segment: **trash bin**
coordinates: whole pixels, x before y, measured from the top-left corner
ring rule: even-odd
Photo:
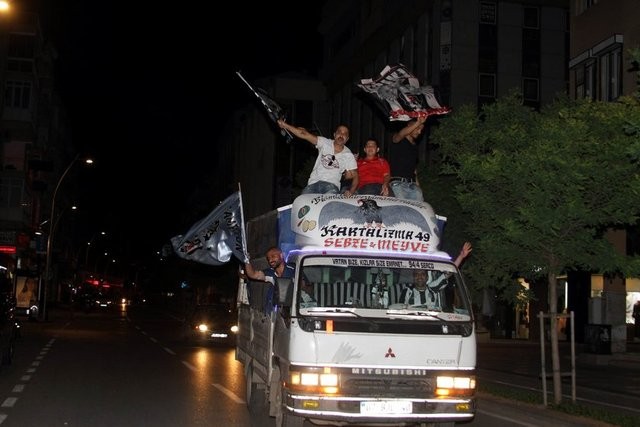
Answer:
[[[611,354],[611,325],[597,324],[587,324],[585,327],[584,341],[585,347],[585,352],[593,354]]]

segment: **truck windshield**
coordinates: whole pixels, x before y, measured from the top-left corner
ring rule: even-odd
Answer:
[[[301,312],[314,307],[347,307],[357,309],[371,309],[380,311],[414,309],[469,315],[471,311],[468,293],[459,272],[451,262],[353,257],[308,257],[303,260],[297,296],[298,306]]]

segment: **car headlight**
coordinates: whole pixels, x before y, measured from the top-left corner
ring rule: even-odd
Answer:
[[[236,334],[237,333],[239,329],[237,325],[232,325],[230,329],[232,333]]]
[[[201,332],[207,332],[209,328],[208,327],[206,324],[200,324],[197,326],[197,330]]]

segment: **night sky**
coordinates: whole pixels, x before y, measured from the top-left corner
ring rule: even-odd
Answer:
[[[86,233],[108,228],[122,237],[122,250],[149,253],[158,249],[174,235],[186,232],[179,220],[191,191],[214,174],[212,157],[216,155],[217,130],[222,128],[228,111],[237,103],[255,102],[234,73],[239,70],[250,81],[273,73],[306,70],[315,75],[322,58],[321,40],[317,31],[322,2],[232,2],[228,3],[192,2],[173,5],[145,1],[127,2],[98,2],[82,0],[42,1],[39,7],[45,30],[57,48],[57,85],[69,115],[74,144],[78,151],[89,154],[96,159],[94,170],[82,174],[85,190],[83,210],[91,209]],[[211,200],[212,209],[221,200]]]

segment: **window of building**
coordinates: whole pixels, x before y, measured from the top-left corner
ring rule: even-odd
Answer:
[[[598,0],[575,0],[575,5],[576,15],[582,14],[583,13],[588,9],[594,5],[598,3]]]
[[[620,47],[604,54],[600,58],[600,75],[601,95],[600,99],[604,101],[612,101],[618,98],[622,92],[622,51]]]
[[[33,61],[25,59],[9,59],[7,62],[7,70],[10,71],[28,73],[33,73]]]
[[[35,38],[33,35],[17,34],[10,34],[9,38],[8,55],[9,57],[18,58],[25,58],[34,59],[34,54]]]
[[[574,69],[575,76],[575,98],[586,98],[595,99],[595,62],[591,61]]]
[[[5,107],[14,108],[21,108],[26,109],[30,108],[31,88],[31,82],[23,81],[10,81],[6,81],[4,95],[5,101],[4,103]]]
[[[585,65],[584,70],[584,85],[585,89],[584,96],[587,98],[595,99],[595,90],[596,84],[595,80],[596,76],[596,71],[595,62],[591,61]]]
[[[539,80],[532,78],[523,78],[523,97],[525,101],[535,101],[535,102],[539,101]]]
[[[478,67],[480,72],[487,73],[497,73],[498,42],[497,27],[494,25],[485,25],[481,24],[479,28],[478,55]]]
[[[540,64],[541,52],[540,31],[533,29],[523,29],[522,34],[522,72],[524,76],[531,77],[540,77]]]
[[[22,206],[22,200],[24,179],[15,178],[3,178],[0,182],[0,208],[16,208]]]
[[[495,98],[496,94],[496,78],[495,74],[489,74],[479,73],[479,86],[478,91],[480,97],[486,97]]]
[[[539,29],[539,9],[536,7],[525,7],[523,11],[523,27],[530,29]]]
[[[494,2],[484,1],[480,3],[480,24],[491,24],[495,25],[497,21],[496,17],[497,11],[496,3]]]

